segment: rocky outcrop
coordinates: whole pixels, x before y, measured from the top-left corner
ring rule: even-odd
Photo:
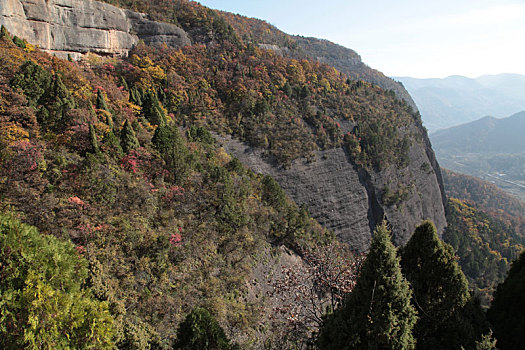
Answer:
[[[325,227],[333,231],[339,240],[347,243],[356,250],[364,251],[368,248],[372,232],[376,224],[385,218],[393,228],[395,244],[401,245],[407,242],[415,228],[422,220],[430,219],[435,223],[441,235],[446,225],[442,193],[440,186],[441,174],[436,172],[433,167],[434,160],[427,153],[427,145],[423,142],[414,144],[409,151],[410,162],[408,166],[402,169],[392,166],[379,172],[368,172],[353,165],[344,150],[340,148],[317,152],[316,161],[295,160],[290,167],[284,168],[276,166],[265,158],[261,150],[252,148],[228,136],[219,138],[226,151],[234,155],[255,172],[270,175],[275,178],[288,195],[299,204],[306,205],[311,215]]]
[[[100,54],[125,56],[131,48],[141,40],[148,44],[158,45],[164,43],[176,47],[190,44],[190,40],[184,31],[175,25],[160,23],[148,20],[144,14],[118,8],[98,1],[83,0],[0,0],[0,24],[4,25],[11,33],[27,40],[33,45],[37,45],[42,49],[62,57],[71,54],[75,59],[86,52],[94,52]]]
[[[255,172],[270,175],[276,179],[286,193],[299,204],[306,205],[311,214],[320,224],[336,233],[338,239],[347,243],[359,250],[365,250],[370,240],[370,217],[376,217],[370,212],[369,198],[365,187],[361,182],[360,176],[353,166],[347,160],[347,156],[341,148],[324,151],[317,153],[316,161],[311,163],[301,160],[294,161],[290,167],[285,169],[277,167],[264,160],[262,150],[251,148],[241,142],[230,137],[220,139],[226,151],[234,155]]]

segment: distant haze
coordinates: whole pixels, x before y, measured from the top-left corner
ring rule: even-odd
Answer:
[[[525,110],[525,75],[509,74],[483,76],[473,79],[462,76],[451,76],[444,79],[421,79],[406,77],[398,77],[394,78],[402,83],[409,92],[419,108],[424,125],[431,132],[476,120],[486,116],[490,116],[502,118]]]
[[[435,132],[430,134],[432,145],[441,166],[464,174],[468,174],[492,182],[501,188],[525,201],[525,111],[506,118],[498,119],[491,117],[485,117],[469,123]]]
[[[201,0],[202,5],[265,20],[288,33],[327,39],[357,51],[368,65],[390,76],[441,77],[457,74],[470,77],[507,72],[525,74],[525,46],[522,41],[525,36],[525,2],[521,0],[452,0],[430,1],[402,0],[395,1],[385,0],[362,1],[358,0],[285,0],[248,1],[244,0]]]

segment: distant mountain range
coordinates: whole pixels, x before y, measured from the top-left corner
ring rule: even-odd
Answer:
[[[488,116],[468,123],[431,133],[431,139],[433,147],[441,152],[445,151],[459,153],[508,153],[513,154],[525,152],[525,112],[520,112],[506,118],[500,119]]]
[[[485,117],[475,121],[435,132],[430,134],[431,141],[439,162],[442,166],[458,172],[475,176],[487,180],[512,193],[524,199],[525,193],[525,112],[521,112],[506,118],[499,119],[492,117]]]
[[[409,92],[419,108],[425,126],[431,132],[476,120],[482,116],[490,115],[496,117],[504,117],[525,110],[525,75],[511,74],[501,74],[497,75],[486,75],[473,79],[456,75],[441,79],[434,78],[430,79],[422,79],[407,77],[394,77],[394,79],[400,81]]]

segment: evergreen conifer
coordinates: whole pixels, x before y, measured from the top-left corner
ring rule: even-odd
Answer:
[[[127,119],[124,124],[120,133],[120,142],[123,152],[127,154],[130,150],[135,149],[140,147],[139,141],[137,139],[134,131],[131,125]]]
[[[90,147],[90,151],[91,153],[95,153],[99,152],[98,140],[97,139],[96,132],[92,124],[90,122],[89,127],[89,131]]]
[[[458,330],[463,327],[459,322],[463,318],[459,316],[469,299],[468,283],[465,277],[456,261],[452,247],[439,239],[434,223],[427,221],[417,227],[411,238],[401,252],[401,263],[404,274],[412,286],[413,292],[412,302],[419,314],[419,318],[414,329],[414,335],[418,342],[418,348],[425,349],[458,348],[470,340],[464,338]]]
[[[507,277],[504,282],[497,287],[492,304],[488,312],[488,318],[494,328],[494,332],[497,339],[497,346],[501,349],[522,349],[525,343],[525,251],[523,251],[517,260],[513,262]]]
[[[408,282],[401,273],[400,260],[396,254],[396,250],[390,239],[390,232],[385,221],[379,226],[375,229],[370,249],[363,266],[354,289],[347,298],[341,308],[335,311],[333,315],[328,318],[321,332],[318,343],[321,349],[413,349],[415,345],[415,340],[411,333],[417,319],[416,312],[410,302],[411,296],[411,290]]]
[[[188,314],[183,322],[179,326],[177,333],[177,341],[173,349],[196,350],[208,349],[211,350],[232,350],[238,348],[231,344],[224,331],[210,313],[204,308],[197,307],[192,312]]]

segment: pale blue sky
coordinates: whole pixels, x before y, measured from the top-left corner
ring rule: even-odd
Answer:
[[[203,0],[199,3],[206,6],[265,20],[288,33],[327,39],[357,51],[368,65],[381,71],[390,76],[435,77],[444,77],[455,74],[475,77],[486,74],[511,73],[525,74],[525,0],[441,0],[435,1],[413,0],[227,0]]]

